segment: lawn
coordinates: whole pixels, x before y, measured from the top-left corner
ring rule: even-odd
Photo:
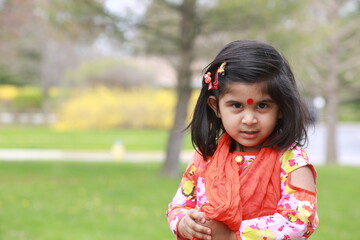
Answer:
[[[42,149],[78,150],[91,150],[95,151],[100,150],[109,150],[116,139],[121,139],[126,149],[130,151],[147,150],[161,151],[165,149],[168,137],[168,130],[150,129],[122,129],[70,131],[62,132],[56,131],[49,127],[45,126],[26,126],[4,125],[0,127],[0,148],[8,148],[15,149],[19,148]],[[184,149],[192,149],[189,135],[187,132],[184,142]]]
[[[119,164],[111,163],[79,163],[47,162],[0,162],[0,240],[93,240],[116,239],[123,240],[152,239],[156,240],[165,239],[172,239],[172,234],[168,229],[165,214],[166,208],[178,184],[178,180],[171,180],[160,177],[157,173],[159,164],[144,164],[138,165],[123,163]]]
[[[140,239],[157,240],[175,239],[168,229],[165,213],[168,204],[176,190],[179,180],[166,179],[158,175],[160,164],[156,163],[137,164],[129,163],[90,163],[68,162],[0,162],[0,239],[8,240],[98,240],[109,239],[136,240]],[[359,168],[322,166],[317,168],[319,177],[318,182],[319,195],[318,204],[320,219],[320,225],[311,239],[323,240],[354,239],[360,236],[360,190],[359,185],[360,179]]]

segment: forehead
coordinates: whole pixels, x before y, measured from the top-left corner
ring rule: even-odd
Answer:
[[[224,93],[222,97],[225,98],[229,98],[246,99],[250,98],[259,100],[264,98],[271,99],[269,95],[267,90],[267,86],[265,82],[253,83],[252,83],[233,82],[228,84]]]

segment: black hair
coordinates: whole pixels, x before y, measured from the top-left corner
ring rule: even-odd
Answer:
[[[285,149],[291,146],[295,142],[302,147],[307,141],[307,126],[309,122],[309,112],[307,106],[300,96],[294,76],[286,59],[273,47],[265,43],[249,40],[238,40],[228,44],[222,49],[211,63],[206,67],[204,72],[210,72],[213,80],[218,69],[223,62],[227,62],[224,75],[218,74],[219,84],[217,89],[208,90],[208,85],[203,77],[201,92],[196,104],[192,120],[188,126],[191,130],[192,143],[205,158],[214,154],[217,146],[217,141],[221,134],[225,131],[221,121],[207,103],[209,97],[214,95],[218,103],[221,96],[227,93],[229,84],[238,82],[245,83],[256,83],[263,82],[265,90],[277,104],[282,115],[282,119],[279,119],[274,131],[270,136],[265,147],[271,147],[275,146],[279,149]]]

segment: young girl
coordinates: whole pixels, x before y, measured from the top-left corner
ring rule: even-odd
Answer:
[[[209,65],[203,78],[202,89],[190,124],[193,144],[198,148],[184,175],[179,188],[169,207],[167,214],[170,227],[178,239],[210,239],[214,240],[243,239],[307,239],[314,231],[318,223],[316,204],[315,170],[308,160],[307,154],[301,147],[307,140],[306,128],[309,118],[309,113],[299,94],[293,74],[287,62],[281,54],[271,46],[255,41],[236,41],[226,45]]]

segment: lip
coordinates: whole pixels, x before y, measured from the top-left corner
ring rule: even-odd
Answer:
[[[256,138],[256,137],[259,132],[260,131],[240,131],[240,133],[244,138],[251,139]]]

